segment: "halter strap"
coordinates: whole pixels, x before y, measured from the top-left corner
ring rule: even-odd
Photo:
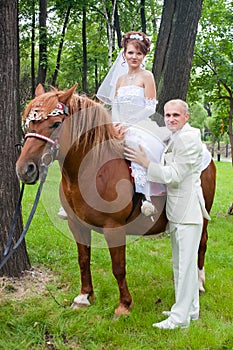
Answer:
[[[25,141],[28,137],[32,137],[40,139],[46,142],[49,142],[50,144],[54,145],[58,142],[56,141],[55,141],[50,138],[40,134],[36,133],[27,133],[25,136]]]

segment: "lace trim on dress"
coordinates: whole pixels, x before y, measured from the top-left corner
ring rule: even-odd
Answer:
[[[137,105],[143,107],[154,107],[154,110],[155,109],[158,102],[155,98],[148,98],[144,96],[144,87],[133,85],[121,86],[118,90],[118,94],[115,98],[114,102],[117,103],[128,103],[137,106]]]
[[[155,106],[159,103],[158,102],[155,98],[145,98],[145,103],[147,108],[147,106],[153,107],[157,107]]]

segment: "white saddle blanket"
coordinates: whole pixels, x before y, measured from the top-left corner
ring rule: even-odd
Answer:
[[[210,163],[212,158],[211,154],[207,148],[207,147],[204,143],[203,146],[203,150],[202,163],[202,167],[201,169],[202,171],[206,169]]]
[[[127,146],[135,149],[139,149],[139,145],[142,146],[146,153],[149,160],[154,161],[152,162],[160,163],[161,159],[165,146],[164,141],[170,136],[170,131],[165,127],[159,127],[156,122],[149,119],[147,119],[133,126],[128,127],[126,134],[125,139]],[[147,182],[147,172],[145,168],[141,166],[136,163],[132,162],[131,165],[132,175],[134,178],[135,184],[135,188],[136,192],[142,193],[147,196],[155,196],[161,195],[166,193],[166,187],[164,184],[160,184],[152,182]]]

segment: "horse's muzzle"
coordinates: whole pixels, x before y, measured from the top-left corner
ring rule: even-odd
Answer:
[[[38,181],[39,177],[39,171],[35,163],[34,162],[30,162],[20,166],[17,161],[16,166],[16,172],[19,179],[21,181],[26,184],[34,184]]]

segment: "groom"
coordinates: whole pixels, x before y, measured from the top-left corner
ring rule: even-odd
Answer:
[[[169,222],[168,226],[171,240],[175,293],[175,302],[170,311],[163,312],[168,318],[158,323],[154,323],[153,326],[162,329],[188,328],[190,321],[199,319],[199,302],[198,275],[196,259],[203,226],[203,218],[210,219],[206,210],[200,182],[203,149],[199,129],[193,128],[187,123],[189,116],[187,103],[179,99],[167,101],[164,107],[164,118],[166,126],[173,133],[164,152],[161,164],[154,163],[148,160],[142,147],[138,151],[125,147],[125,158],[141,165],[147,169],[147,180],[167,185],[167,191],[166,214]]]

